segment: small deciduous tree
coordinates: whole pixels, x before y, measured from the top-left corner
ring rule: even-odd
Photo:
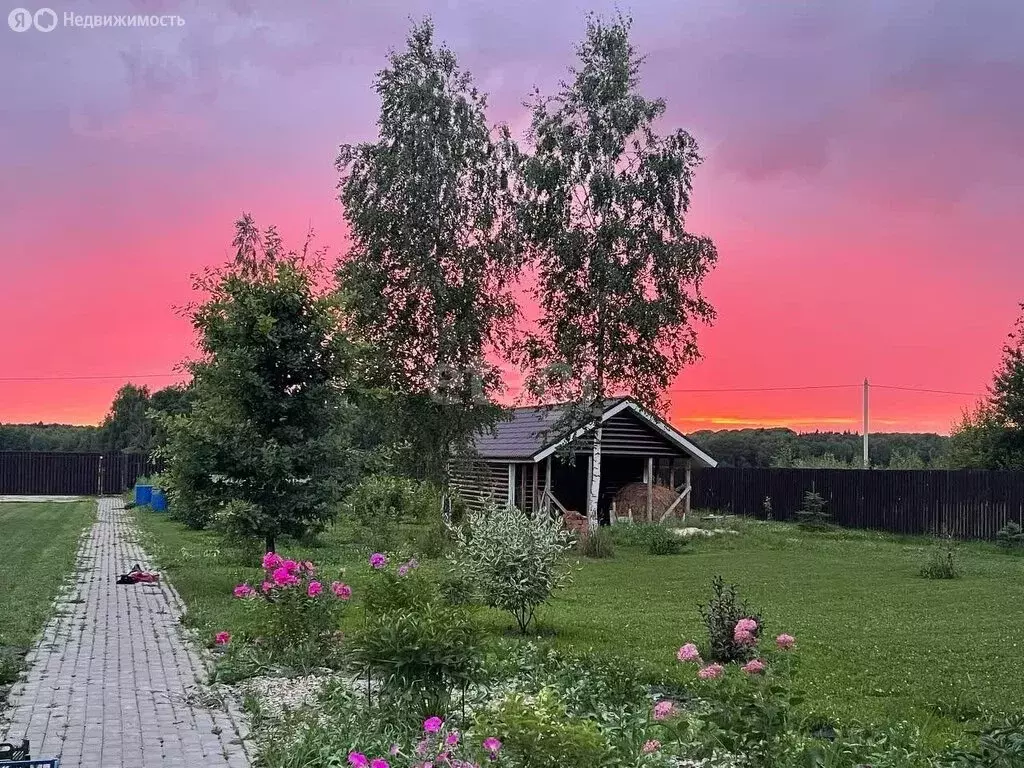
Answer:
[[[711,240],[686,231],[683,218],[690,204],[693,175],[701,159],[694,137],[680,129],[663,136],[655,132],[655,123],[665,114],[665,102],[645,98],[638,92],[640,61],[629,39],[630,19],[619,16],[610,23],[591,15],[584,40],[577,48],[579,64],[554,98],[536,97],[532,119],[532,153],[523,160],[518,220],[521,243],[536,269],[535,299],[540,311],[537,330],[528,337],[521,354],[531,389],[540,396],[570,401],[560,427],[593,422],[594,461],[587,511],[591,526],[596,525],[602,434],[599,419],[609,392],[626,392],[651,409],[662,410],[662,394],[682,366],[699,357],[693,322],[710,322],[715,314],[699,288],[718,256]]]
[[[203,358],[188,365],[193,376],[191,409],[186,413],[161,417],[169,439],[162,451],[167,458],[173,509],[193,526],[204,526],[216,515],[230,532],[264,540],[267,551],[273,551],[279,535],[299,536],[321,525],[335,513],[345,461],[341,427],[353,351],[342,329],[336,298],[318,289],[316,254],[287,252],[272,227],[261,233],[247,214],[236,224],[236,259],[226,267],[208,272],[197,280],[197,287],[206,292],[206,301],[188,310]]]
[[[147,387],[128,383],[121,387],[116,394],[110,409],[101,426],[102,444],[106,451],[147,452],[151,449],[153,433],[153,425],[148,415],[150,403],[150,393]]]
[[[512,613],[520,631],[525,633],[538,607],[551,597],[553,591],[568,585],[572,573],[563,561],[563,555],[575,545],[572,535],[563,528],[560,521],[547,515],[536,515],[532,518],[514,507],[493,507],[483,511],[470,514],[463,525],[453,529],[453,548],[447,557],[457,574],[464,579],[488,606]]]

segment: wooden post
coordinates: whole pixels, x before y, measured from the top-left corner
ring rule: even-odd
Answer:
[[[691,459],[687,458],[685,461],[685,490],[687,494],[684,500],[684,510],[683,514],[684,518],[690,513],[691,509],[692,490],[691,487]]]
[[[531,512],[536,514],[539,509],[538,487],[539,473],[539,468],[536,462],[532,466]]]
[[[508,466],[507,504],[510,507],[514,506],[515,497],[515,464],[510,462]]]
[[[588,455],[587,484],[588,493],[587,496],[587,508],[585,511],[589,521],[591,510],[590,511],[591,504],[591,489],[593,478],[593,454]]]
[[[545,492],[545,504],[552,496],[552,484],[551,480],[552,472],[552,460],[551,456],[548,456],[546,462],[544,494]],[[549,513],[551,512],[550,507],[548,509]]]
[[[676,491],[675,478],[675,460],[674,458],[670,461],[669,468],[669,485],[673,491]]]
[[[649,456],[647,460],[646,477],[647,488],[646,511],[647,522],[651,522],[653,518],[653,458]]]

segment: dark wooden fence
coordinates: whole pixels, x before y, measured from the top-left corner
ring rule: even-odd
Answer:
[[[888,470],[717,468],[695,472],[693,506],[764,518],[766,498],[770,499],[773,519],[791,521],[802,504],[805,491],[816,491],[828,502],[825,510],[838,525],[910,534],[947,534],[962,538],[989,539],[1010,520],[1024,524],[1024,471],[951,470]]]
[[[93,495],[118,494],[132,487],[138,477],[151,473],[155,468],[147,455],[116,453],[109,454],[61,452],[14,452],[0,451],[0,495]]]

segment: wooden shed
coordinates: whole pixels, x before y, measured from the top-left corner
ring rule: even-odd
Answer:
[[[672,487],[679,496],[666,514],[689,512],[692,470],[717,466],[717,462],[671,425],[628,398],[607,399],[601,418],[601,481],[596,509],[587,509],[594,461],[593,423],[561,435],[554,431],[565,412],[565,406],[522,407],[514,409],[509,420],[499,423],[493,433],[476,436],[474,455],[452,461],[450,468],[450,485],[470,509],[480,509],[489,503],[510,504],[529,512],[556,510],[564,515],[585,515],[592,523],[615,523],[614,496],[623,486],[642,481],[651,489],[657,480]],[[649,489],[647,517],[651,516]]]

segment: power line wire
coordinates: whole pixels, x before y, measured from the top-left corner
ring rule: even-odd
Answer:
[[[160,378],[171,378],[180,377],[186,375],[181,373],[165,373],[163,374],[112,375],[91,375],[69,376],[49,376],[27,377],[0,377],[0,382],[20,382],[53,381],[96,380],[123,379]]]
[[[917,392],[954,395],[972,396],[979,397],[986,397],[983,393],[954,391],[933,389],[919,388],[890,385],[870,384],[871,388]]]

